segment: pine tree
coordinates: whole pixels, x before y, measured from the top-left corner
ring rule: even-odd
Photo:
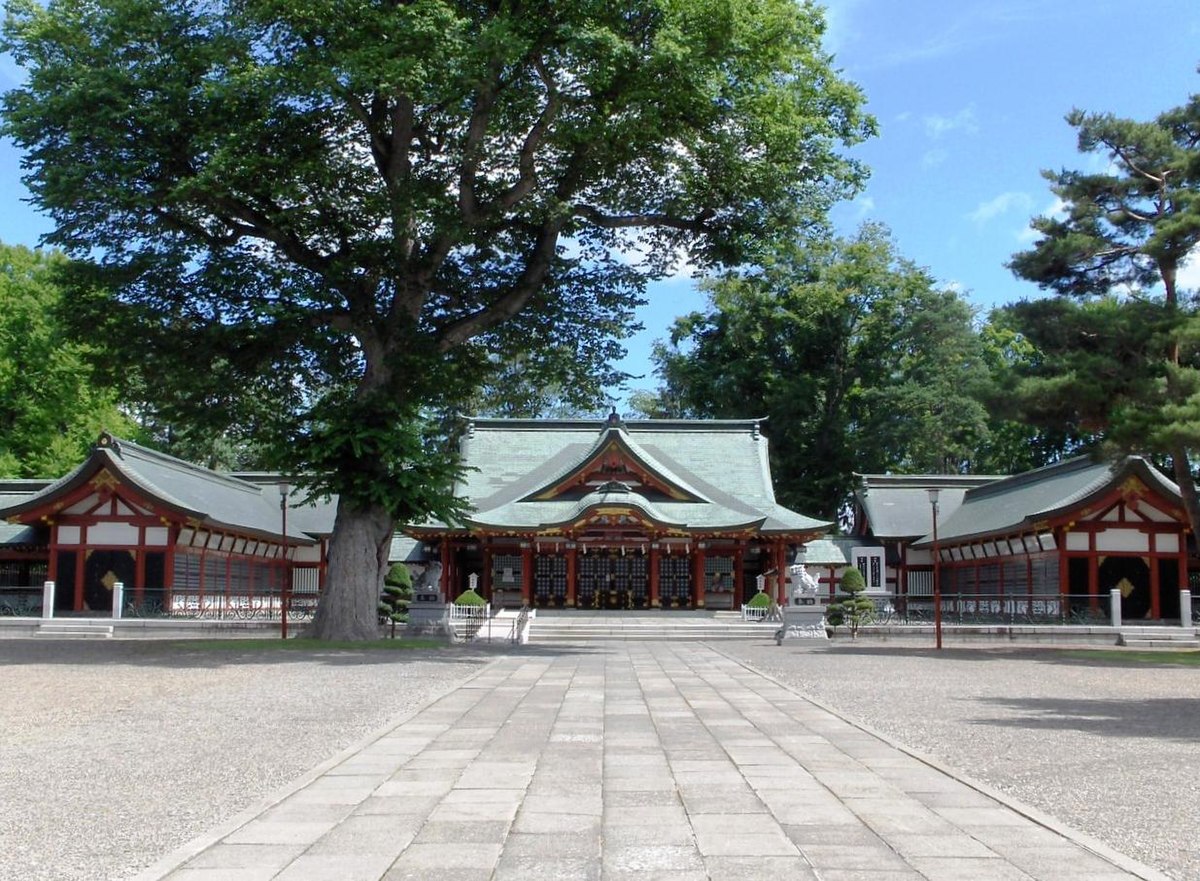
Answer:
[[[869,597],[865,596],[866,582],[860,570],[852,566],[843,573],[840,584],[839,599],[828,607],[827,618],[834,627],[843,624],[849,627],[852,638],[856,638],[859,627],[867,623],[872,619],[875,609],[874,603]]]
[[[385,586],[378,607],[380,618],[391,623],[391,638],[395,637],[395,623],[405,623],[408,619],[408,608],[412,595],[412,580],[408,567],[403,563],[395,563],[389,570],[385,578]]]

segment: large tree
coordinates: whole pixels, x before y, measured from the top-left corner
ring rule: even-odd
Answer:
[[[110,341],[98,336],[85,340],[73,340],[63,315],[70,306],[57,279],[67,260],[61,255],[15,246],[0,245],[0,477],[42,478],[59,476],[78,464],[103,429],[126,436],[136,432],[132,421],[120,407],[116,389],[97,378],[89,356],[120,357]]]
[[[1025,305],[1026,314],[1054,312],[1069,320],[1060,327],[1075,335],[1058,347],[1070,360],[1054,381],[1058,387],[1034,386],[1035,401],[1064,403],[1058,414],[1046,413],[1047,421],[1069,419],[1074,411],[1092,404],[1092,428],[1124,447],[1169,454],[1194,533],[1200,530],[1200,505],[1189,457],[1200,443],[1200,424],[1193,418],[1200,386],[1194,341],[1197,318],[1195,293],[1180,289],[1179,271],[1200,247],[1200,95],[1192,95],[1187,103],[1145,122],[1074,110],[1066,118],[1077,131],[1079,151],[1101,157],[1107,164],[1104,170],[1090,173],[1067,170],[1043,172],[1063,206],[1061,215],[1036,218],[1032,227],[1041,235],[1030,250],[1015,255],[1010,265],[1016,274],[1059,294],[1082,300],[1083,308]]]
[[[286,467],[315,476],[314,490],[340,495],[327,584],[314,628],[319,636],[362,639],[376,634],[376,606],[394,521],[448,513],[444,489],[455,466],[431,451],[421,417],[526,350],[551,354],[551,374],[578,383],[594,382],[607,349],[596,341],[627,324],[646,283],[682,257],[702,268],[752,259],[762,240],[818,223],[830,201],[854,190],[862,171],[837,150],[871,133],[859,91],[839,77],[821,48],[822,16],[816,5],[792,0],[658,0],[330,2],[277,0],[50,0],[12,0],[4,46],[28,72],[27,83],[4,96],[5,132],[26,150],[27,185],[57,225],[49,239],[75,254],[92,256],[115,283],[121,308],[96,309],[168,385],[178,385],[192,418],[243,415]]]
[[[657,357],[663,386],[653,399],[638,398],[639,407],[665,415],[728,417],[750,414],[768,417],[774,475],[782,503],[818,516],[836,517],[852,492],[855,472],[902,471],[958,472],[975,465],[975,451],[988,431],[988,415],[975,389],[988,381],[970,307],[955,292],[940,288],[927,272],[899,256],[885,227],[867,224],[853,239],[811,239],[782,249],[760,269],[738,272],[709,284],[710,308],[676,320],[669,345],[660,346]]]

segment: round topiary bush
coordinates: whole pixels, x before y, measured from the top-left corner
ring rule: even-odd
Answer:
[[[748,601],[746,605],[751,608],[768,608],[770,605],[770,597],[765,591],[759,591]]]
[[[466,606],[482,606],[486,605],[486,600],[473,590],[469,589],[464,591],[453,601],[455,605]]]
[[[866,588],[865,580],[860,570],[856,567],[851,566],[843,574],[841,580],[841,588],[843,592],[853,594]]]

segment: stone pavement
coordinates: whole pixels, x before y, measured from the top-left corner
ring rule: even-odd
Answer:
[[[495,661],[468,682],[305,779],[264,811],[251,812],[138,877],[175,881],[335,881],[603,879],[607,881],[674,881],[786,878],[790,881],[963,881],[1106,881],[1164,877],[1074,835],[1065,835],[903,751],[700,643],[618,644],[517,654]]]

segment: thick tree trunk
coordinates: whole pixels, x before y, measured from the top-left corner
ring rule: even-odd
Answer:
[[[378,506],[362,507],[353,505],[344,499],[339,501],[334,531],[331,540],[326,584],[310,633],[317,639],[355,641],[378,639],[380,635],[378,606],[388,565],[387,559],[394,528],[394,521],[386,509]]]

